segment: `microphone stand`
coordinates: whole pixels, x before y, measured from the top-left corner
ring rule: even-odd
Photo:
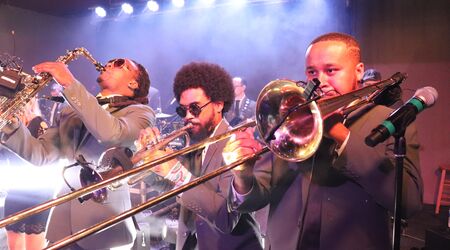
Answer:
[[[402,195],[402,192],[404,160],[406,153],[406,141],[404,136],[405,132],[405,127],[402,130],[394,134],[395,142],[394,146],[395,166],[396,171],[395,176],[395,196],[394,217],[393,230],[392,245],[392,249],[397,250],[401,249],[400,248],[401,224]]]

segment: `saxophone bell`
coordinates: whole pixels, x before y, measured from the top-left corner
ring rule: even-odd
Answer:
[[[80,155],[77,161],[82,167],[80,171],[79,177],[82,188],[112,177],[132,168],[133,164],[131,160],[133,153],[128,147],[112,147],[103,152],[99,159],[99,162],[97,166],[89,163]],[[108,187],[101,188],[81,197],[82,201],[92,199],[96,202],[101,203],[107,199],[108,195],[108,191],[113,191],[120,187],[127,180],[121,180],[110,184]]]

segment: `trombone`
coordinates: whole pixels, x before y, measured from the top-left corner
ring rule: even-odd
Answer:
[[[132,159],[133,163],[141,158],[138,154],[144,153],[149,150],[158,150],[164,148],[168,145],[174,140],[182,136],[185,136],[186,140],[186,146],[190,146],[190,139],[189,135],[187,131],[193,127],[193,124],[189,123],[188,124],[177,130],[165,136],[162,140],[157,143],[153,145],[148,145],[137,152],[133,158],[137,158],[135,160]],[[135,175],[135,176],[130,177],[128,181],[127,180],[128,185],[132,186],[134,185],[145,178],[150,174],[151,174],[151,169],[146,170],[148,171],[144,171]],[[142,161],[144,161],[145,157],[144,158]]]
[[[323,99],[320,96],[308,101],[304,96],[304,89],[295,82],[287,80],[275,80],[267,84],[260,93],[257,100],[256,115],[256,120],[241,125],[221,135],[215,136],[198,143],[162,157],[145,163],[118,175],[33,207],[14,214],[0,221],[0,228],[24,218],[106,186],[120,179],[140,173],[160,164],[173,159],[179,155],[183,155],[229,137],[237,131],[256,126],[260,134],[264,139],[265,146],[260,150],[231,164],[226,165],[162,195],[149,200],[142,204],[109,219],[73,234],[53,244],[45,249],[58,249],[90,235],[100,230],[113,225],[131,216],[209,180],[269,151],[283,159],[296,162],[306,160],[318,149],[323,133],[323,119],[335,113],[346,113],[368,103],[383,90],[389,87],[400,83],[406,78],[406,74],[396,73],[390,78],[340,96]]]

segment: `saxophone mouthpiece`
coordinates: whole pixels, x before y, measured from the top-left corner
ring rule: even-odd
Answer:
[[[106,70],[106,67],[101,64],[102,63],[97,63],[96,68],[97,66],[97,70],[101,72]]]
[[[101,63],[97,62],[95,65],[97,71],[102,72],[106,70],[105,65],[104,67]]]

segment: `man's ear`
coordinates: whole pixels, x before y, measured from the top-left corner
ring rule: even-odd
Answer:
[[[129,88],[134,91],[135,90],[139,87],[139,84],[135,81],[131,81],[133,82],[128,83],[128,88]]]
[[[215,109],[217,112],[218,113],[222,113],[224,105],[224,102],[222,101],[217,101],[219,102],[214,102]]]
[[[364,74],[365,65],[361,62],[357,64],[355,70],[356,76],[358,81],[362,81],[362,78]]]

